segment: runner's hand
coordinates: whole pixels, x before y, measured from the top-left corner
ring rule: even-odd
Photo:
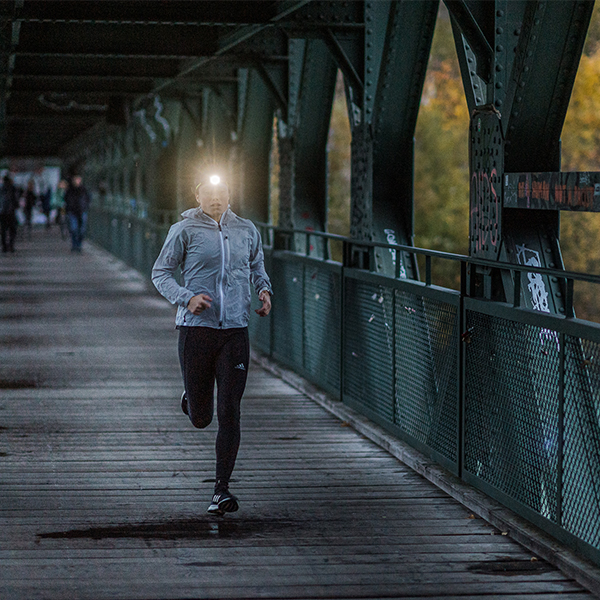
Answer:
[[[271,309],[271,298],[270,294],[267,290],[263,290],[259,296],[259,299],[262,303],[262,308],[254,310],[258,315],[262,317],[266,316],[270,313]]]
[[[211,306],[212,298],[206,294],[200,294],[191,298],[186,308],[194,315],[198,315],[205,310]]]

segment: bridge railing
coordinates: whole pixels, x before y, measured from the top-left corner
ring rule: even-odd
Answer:
[[[600,565],[600,325],[574,318],[572,304],[574,281],[600,282],[599,276],[521,265],[497,263],[407,246],[354,241],[323,233],[279,229],[262,225],[266,262],[274,287],[273,311],[267,320],[252,316],[251,333],[254,347],[290,367],[467,481]],[[565,314],[558,315],[521,307],[520,280],[530,282],[537,277],[563,279],[567,292]],[[516,284],[514,298],[508,304],[469,297],[469,278],[477,265],[505,270]],[[369,270],[379,249],[422,256],[425,263],[425,282],[380,275]],[[431,284],[431,259],[458,262],[461,275],[459,291]],[[360,263],[368,268],[351,268],[315,255],[328,256],[324,243],[333,241],[344,245],[345,264]],[[292,236],[301,253],[284,250]]]
[[[600,565],[600,325],[573,317],[573,284],[582,281],[600,284],[600,276],[475,259],[464,256],[399,245],[361,242],[325,233],[280,229],[260,224],[264,241],[266,266],[274,285],[273,312],[264,320],[252,315],[250,326],[253,347],[295,370],[473,485]],[[118,211],[96,208],[90,217],[91,238],[148,276],[169,227]],[[562,280],[566,294],[564,315],[532,310],[521,305],[521,279],[532,285],[540,278]],[[499,269],[514,280],[515,296],[507,303],[487,301],[468,295],[471,275],[477,266]],[[460,266],[460,285],[458,291],[432,285],[432,260]],[[402,259],[414,253],[425,263],[425,282],[403,278]],[[375,255],[383,249],[396,254],[396,278],[374,273]],[[329,260],[329,248],[335,244],[343,248],[344,263]],[[301,252],[288,251],[292,239]]]
[[[163,211],[152,219],[140,216],[136,210],[121,207],[100,207],[92,205],[90,209],[89,228],[89,236],[94,241],[149,278],[153,265],[161,249],[170,226],[175,218],[172,211]]]

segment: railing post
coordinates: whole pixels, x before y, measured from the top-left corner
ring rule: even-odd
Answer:
[[[513,306],[516,308],[520,307],[521,291],[521,271],[514,271],[514,279],[513,302]]]
[[[458,348],[458,405],[457,442],[458,446],[457,451],[457,476],[462,479],[464,466],[465,454],[465,423],[466,401],[466,350],[467,340],[464,340],[462,335],[466,330],[466,317],[464,305],[464,300],[468,293],[468,263],[465,261],[461,261],[460,289],[459,306],[457,318],[458,320],[457,326],[458,330],[457,340]]]
[[[345,269],[350,264],[349,260],[351,256],[351,244],[346,240],[342,240],[342,247],[343,260],[340,275],[340,358],[339,381],[339,393],[340,401],[344,402],[345,359],[345,324],[346,312],[345,289]]]
[[[565,373],[565,336],[564,332],[559,332],[559,382],[557,438],[557,478],[556,517],[558,526],[562,526],[563,479],[564,445],[564,423]]]
[[[565,310],[565,318],[574,318],[574,308],[573,304],[574,298],[574,280],[567,277],[566,282]]]

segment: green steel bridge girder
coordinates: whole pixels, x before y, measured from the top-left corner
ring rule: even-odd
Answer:
[[[470,131],[470,254],[477,257],[550,267],[562,267],[559,243],[559,211],[540,211],[507,204],[504,195],[508,181],[504,174],[557,173],[560,169],[560,137],[594,3],[590,0],[566,2],[511,0],[484,2],[473,0],[445,0],[451,16],[467,102],[472,116]],[[544,279],[540,289],[530,293],[526,287],[521,290],[524,305],[554,312],[564,312],[564,290],[561,283]],[[480,269],[474,280],[475,294],[497,299],[513,298],[511,277],[501,276],[492,269]]]

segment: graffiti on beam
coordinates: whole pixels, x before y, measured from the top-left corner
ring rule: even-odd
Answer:
[[[493,246],[493,252],[497,250],[500,236],[498,227],[500,216],[500,199],[495,186],[497,178],[497,171],[494,167],[489,173],[483,170],[473,172],[471,186],[474,193],[474,200],[471,204],[472,244],[476,253],[492,250],[489,246]]]
[[[508,208],[518,208],[544,210],[575,210],[589,212],[600,212],[600,173],[594,172],[550,172],[548,173],[521,173],[505,174],[505,189],[504,206]]]
[[[391,255],[394,269],[396,268],[396,260],[399,259],[399,272],[400,278],[405,279],[407,278],[406,270],[403,261],[402,254],[391,247],[389,250]],[[386,234],[387,244],[397,244],[396,235],[394,230],[390,229],[384,229],[384,233]]]
[[[551,313],[548,299],[549,295],[545,283],[541,274],[528,272],[527,277],[529,281],[528,288],[531,294],[531,301],[533,310],[547,313]],[[518,263],[522,265],[538,267],[542,266],[539,252],[526,247],[525,245],[516,245],[516,251]],[[560,346],[557,332],[547,329],[542,329],[540,333],[540,341],[543,346],[545,341],[555,342],[558,350]]]

